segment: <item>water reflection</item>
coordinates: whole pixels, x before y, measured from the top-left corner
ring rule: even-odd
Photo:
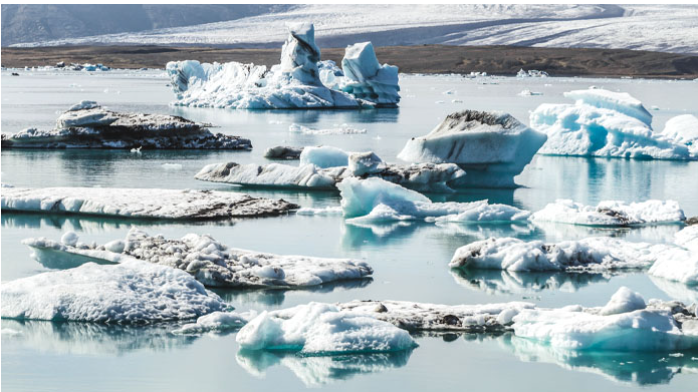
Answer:
[[[34,350],[59,354],[86,355],[122,355],[136,351],[143,350],[158,352],[173,350],[191,344],[195,338],[169,333],[180,325],[176,323],[167,323],[148,326],[123,326],[92,323],[72,322],[25,321],[2,319],[2,337],[3,345],[8,344],[19,343]]]
[[[576,273],[554,272],[519,272],[496,270],[472,270],[452,269],[451,273],[457,283],[462,286],[471,290],[484,292],[490,295],[533,295],[546,291],[559,291],[572,293],[592,284],[605,283],[618,274],[604,273]]]
[[[698,286],[689,286],[682,283],[668,280],[661,278],[650,276],[650,280],[662,291],[675,300],[682,302],[687,305],[691,304],[698,303]]]
[[[347,380],[360,375],[369,375],[405,366],[408,362],[413,350],[407,350],[391,353],[357,354],[315,357],[300,356],[292,353],[280,353],[276,352],[240,350],[236,356],[237,363],[250,374],[257,377],[264,377],[268,369],[278,365],[287,367],[307,386],[318,386],[328,384],[338,380]]]

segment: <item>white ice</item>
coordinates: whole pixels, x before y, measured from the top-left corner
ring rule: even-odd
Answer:
[[[694,156],[698,156],[698,117],[690,114],[685,114],[674,117],[667,121],[661,135],[668,138],[681,145],[686,145]]]
[[[242,328],[249,321],[256,316],[256,312],[252,311],[243,313],[216,311],[200,317],[193,323],[184,325],[180,328],[171,332],[174,334],[188,335],[201,334],[207,332],[220,332]]]
[[[348,161],[349,153],[341,149],[330,146],[320,146],[316,147],[305,147],[300,155],[300,165],[312,164],[320,168],[340,167],[348,165]]]
[[[293,123],[289,127],[289,132],[292,133],[307,135],[343,135],[366,134],[368,130],[364,129],[352,128],[346,124],[339,125],[334,128],[320,129],[316,129]]]
[[[459,185],[494,187],[515,187],[514,177],[520,174],[546,140],[546,135],[529,128],[510,115],[497,112],[483,112],[470,110],[450,114],[434,129],[428,135],[410,139],[397,157],[402,160],[409,162],[456,163],[469,174],[455,183]]]
[[[685,220],[684,212],[676,201],[668,200],[664,201],[656,200],[649,200],[644,202],[628,203],[620,201],[602,201],[596,206],[590,206],[568,200],[557,200],[549,204],[541,210],[532,214],[530,218],[532,222],[550,222],[590,226],[635,226],[655,224],[677,224]]]
[[[634,118],[642,122],[647,126],[651,126],[652,122],[652,115],[643,105],[641,101],[624,92],[615,92],[598,88],[593,89],[577,90],[563,93],[565,97],[575,100],[577,105],[584,104],[598,108],[609,109],[626,115]]]
[[[675,234],[675,244],[679,247],[668,252],[663,253],[649,270],[650,275],[692,286],[698,285],[698,225],[690,225]]]

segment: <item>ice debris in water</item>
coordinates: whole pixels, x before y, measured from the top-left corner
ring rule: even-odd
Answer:
[[[683,211],[677,202],[672,200],[661,201],[657,200],[649,200],[644,202],[628,203],[620,201],[602,201],[596,206],[590,206],[568,200],[561,199],[547,205],[543,209],[532,214],[530,219],[535,222],[551,222],[590,226],[635,226],[655,224],[671,224],[680,223],[686,219]]]
[[[622,287],[605,306],[596,308],[584,308],[580,306],[570,306],[558,309],[537,309],[523,310],[513,318],[513,329],[516,336],[533,340],[559,349],[572,350],[616,351],[640,352],[647,351],[657,351],[672,352],[698,348],[698,320],[695,306],[688,307],[676,302],[664,302],[653,300],[646,303],[640,295]]]
[[[73,263],[77,263],[83,258],[88,261],[98,260],[104,263],[118,263],[130,259],[137,259],[186,271],[205,285],[211,287],[274,287],[281,288],[314,286],[334,281],[365,278],[372,274],[372,268],[365,262],[346,259],[334,259],[314,257],[270,254],[238,249],[229,248],[207,235],[187,234],[179,240],[168,240],[161,236],[151,236],[144,232],[134,228],[128,232],[125,240],[100,246],[77,243],[73,246],[60,244],[43,238],[37,239],[28,239],[22,242],[34,250],[37,261],[50,268],[61,268]]]
[[[565,96],[575,100],[575,104],[542,104],[530,114],[530,124],[533,129],[547,134],[548,140],[539,153],[550,155],[581,156],[615,157],[619,158],[685,160],[698,158],[695,154],[691,154],[685,142],[675,133],[654,133],[651,127],[652,116],[640,101],[625,93],[618,93],[600,89],[569,91]]]
[[[345,311],[331,304],[311,303],[306,305],[300,305],[293,308],[262,313],[245,325],[237,334],[236,339],[243,350],[272,350],[295,351],[305,354],[320,355],[330,355],[334,354],[391,352],[409,349],[418,346],[408,332],[389,323],[361,313]]]
[[[548,77],[549,75],[547,72],[538,70],[530,70],[526,71],[526,70],[521,69],[517,72],[517,76],[518,78],[539,77]]]
[[[342,198],[341,203],[345,218],[350,218],[347,222],[384,222],[406,220],[427,220],[436,221],[441,217],[448,221],[469,222],[508,222],[528,219],[529,212],[501,204],[489,204],[486,200],[466,203],[452,202],[435,203],[430,201],[426,196],[414,191],[378,178],[361,179],[357,178],[347,178],[337,185],[340,190]]]
[[[76,321],[107,323],[145,323],[195,318],[216,311],[224,310],[227,306],[219,296],[206,290],[203,285],[185,272],[165,266],[129,259],[115,265],[100,265],[89,263],[69,270],[48,272],[3,283],[0,289],[2,300],[2,317],[26,320]]]
[[[75,148],[127,149],[139,153],[142,148],[149,149],[205,149],[250,150],[252,146],[250,141],[239,137],[209,132],[207,124],[200,124],[177,116],[158,114],[128,113],[120,113],[104,109],[93,101],[82,101],[61,114],[57,120],[55,129],[47,131],[34,128],[28,128],[13,134],[2,134],[2,148],[45,148],[52,149]]]
[[[649,271],[650,275],[692,286],[698,285],[698,225],[695,224],[684,228],[675,234],[675,243],[679,248],[661,254],[657,260],[652,266]]]
[[[301,134],[306,135],[343,135],[364,134],[368,133],[366,129],[358,129],[349,127],[347,124],[343,124],[335,128],[321,129],[315,129],[294,123],[289,126],[289,132]]]
[[[191,60],[167,63],[166,70],[171,78],[173,89],[177,96],[176,105],[206,107],[248,109],[331,108],[354,108],[384,106],[395,106],[399,101],[398,68],[386,65],[379,66],[371,43],[365,43],[349,46],[342,62],[343,72],[337,72],[335,64],[320,63],[320,50],[316,44],[314,26],[310,23],[288,23],[289,36],[282,48],[280,64],[271,67],[233,62],[222,64],[217,63],[209,64]]]
[[[435,128],[428,135],[410,139],[397,157],[402,160],[409,162],[456,163],[467,172],[467,176],[453,182],[457,185],[493,187],[515,187],[514,177],[520,174],[546,140],[546,135],[529,128],[510,115],[502,113],[467,110],[450,114]]]
[[[3,190],[1,201],[2,211],[15,211],[106,216],[132,218],[182,219],[183,220],[218,219],[240,217],[255,217],[280,215],[298,207],[281,199],[277,200],[253,197],[238,193],[202,190],[136,189],[114,188],[77,188],[9,188]]]
[[[671,250],[673,246],[660,244],[636,243],[608,237],[595,237],[576,241],[567,241],[549,244],[539,240],[525,241],[514,238],[492,238],[467,244],[456,251],[449,265],[453,268],[476,269],[492,269],[524,272],[537,271],[608,271],[612,270],[646,268],[652,265],[663,253]]]

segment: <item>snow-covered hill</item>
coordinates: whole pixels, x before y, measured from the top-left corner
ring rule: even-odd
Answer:
[[[612,5],[339,5],[300,5],[288,9],[229,21],[163,29],[20,44],[26,46],[78,44],[85,45],[95,44],[218,45],[249,47],[277,47],[285,38],[286,22],[309,21],[315,23],[317,42],[323,47],[338,47],[367,39],[378,45],[408,45],[431,44],[464,45],[488,45],[492,44],[555,47],[623,48],[686,53],[698,53],[698,6],[692,5],[669,6],[661,5],[618,6]]]

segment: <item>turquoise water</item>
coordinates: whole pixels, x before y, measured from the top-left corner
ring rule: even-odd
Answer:
[[[564,385],[568,390],[625,390],[630,387],[662,385],[662,389],[685,391],[695,386],[698,353],[680,358],[658,355],[580,354],[576,356],[508,336],[442,334],[417,336],[420,346],[410,353],[319,358],[240,353],[234,334],[179,337],[167,333],[171,326],[135,328],[2,320],[2,387],[8,390],[146,390],[232,390],[297,390],[320,385],[339,390],[375,389],[408,390],[471,388],[494,390],[550,390]],[[93,99],[115,110],[173,113],[218,125],[216,131],[251,138],[253,152],[145,152],[140,155],[117,151],[2,151],[2,181],[17,186],[83,186],[185,188],[241,190],[233,186],[195,181],[192,176],[206,164],[220,161],[263,162],[263,150],[274,145],[332,145],[354,151],[373,150],[384,159],[392,162],[408,138],[427,133],[449,112],[465,108],[507,111],[526,123],[529,111],[544,102],[565,102],[562,92],[594,85],[631,93],[653,109],[655,129],[661,129],[668,118],[683,113],[697,114],[698,82],[556,78],[532,80],[496,79],[492,85],[456,77],[406,76],[402,81],[404,100],[399,109],[358,111],[303,111],[257,112],[175,108],[166,105],[174,98],[159,73],[52,74],[28,73],[12,78],[2,74],[2,132],[13,132],[29,126],[50,127],[61,110],[82,99]],[[464,274],[450,271],[447,265],[457,247],[495,235],[555,241],[595,235],[614,235],[634,241],[667,242],[680,227],[671,225],[630,230],[599,230],[569,226],[536,227],[527,225],[436,225],[429,223],[359,227],[345,224],[341,217],[290,216],[223,223],[178,223],[91,219],[6,213],[2,215],[2,282],[44,272],[20,240],[40,236],[57,240],[65,230],[75,230],[84,241],[104,242],[123,237],[132,225],[175,239],[189,232],[208,234],[230,246],[274,253],[364,259],[376,269],[372,279],[295,291],[217,291],[239,310],[284,308],[313,301],[336,302],[358,299],[387,299],[452,304],[525,300],[544,306],[603,305],[618,288],[625,285],[649,298],[697,300],[698,290],[652,278],[640,272],[602,275],[580,274],[517,274],[495,271]],[[653,198],[678,200],[689,216],[698,215],[698,163],[611,160],[537,156],[516,181],[523,186],[515,190],[472,189],[455,195],[429,195],[433,200],[489,200],[535,211],[559,197],[589,203],[610,199],[640,201]],[[339,205],[337,192],[282,192],[267,190],[243,190],[256,195],[283,198],[305,206]],[[368,130],[365,135],[313,136],[289,134],[287,127],[293,122],[320,129],[343,123]],[[522,89],[544,92],[543,96],[517,97]],[[182,170],[165,170],[165,163],[180,163]],[[456,95],[441,94],[455,88]]]

